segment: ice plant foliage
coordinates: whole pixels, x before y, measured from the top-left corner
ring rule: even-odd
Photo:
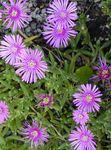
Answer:
[[[79,110],[75,110],[74,112],[73,110],[73,120],[78,124],[84,125],[88,122],[89,118],[88,113],[84,111]]]
[[[46,94],[41,94],[34,96],[41,101],[35,106],[44,107],[42,108],[47,107],[51,107],[53,103],[53,96]]]
[[[93,66],[94,69],[97,70],[97,75],[93,76],[92,79],[96,79],[97,81],[104,80],[109,80],[111,77],[111,66],[107,65],[106,60],[102,61],[102,59],[100,59],[100,66]]]
[[[5,6],[4,14],[6,15],[5,18],[4,24],[8,24],[5,26],[8,28],[12,28],[12,30],[13,32],[17,30],[18,29],[24,28],[26,24],[27,24],[29,19],[29,15],[27,14],[29,11],[26,7],[26,0],[9,0],[10,4],[6,3],[3,3],[4,8]]]
[[[77,34],[77,32],[71,28],[67,26],[68,27],[61,27],[56,24],[55,25],[51,24],[46,24],[44,27],[44,33],[43,31],[44,39],[48,40],[47,41],[47,43],[48,43],[52,46],[56,48],[62,47],[66,47],[68,46],[68,42],[70,39],[70,37],[75,37]]]
[[[86,126],[79,126],[81,127],[77,127],[77,130],[73,130],[69,136],[69,141],[71,142],[71,146],[74,147],[74,150],[96,150],[96,144],[94,140],[94,136],[92,132],[89,130],[88,130]]]
[[[44,144],[44,142],[48,142],[48,138],[49,136],[46,131],[46,128],[42,128],[40,124],[40,127],[37,122],[33,120],[32,125],[26,122],[24,126],[23,131],[21,134],[24,135],[24,139],[26,139],[31,142],[31,146],[36,147],[39,145],[43,146]]]
[[[21,55],[19,59],[20,59],[20,62],[16,63],[15,66],[16,67],[17,67],[16,73],[23,78],[22,79],[22,80],[28,83],[32,83],[37,81],[37,79],[41,79],[45,77],[45,72],[48,71],[48,67],[46,62],[43,59],[44,56],[42,51],[40,51],[37,49],[34,50],[30,49],[26,49],[26,52],[22,55]]]
[[[6,62],[7,63],[11,64],[9,65],[13,65],[18,62],[19,62],[19,56],[23,54],[25,51],[25,46],[23,42],[23,38],[19,35],[5,35],[4,38],[5,39],[1,41],[0,50],[0,57],[4,59]]]
[[[78,18],[77,14],[76,10],[77,12],[77,3],[75,2],[69,2],[69,0],[54,0],[49,6],[48,10],[47,8],[47,12],[49,15],[47,19],[51,22],[54,23],[56,23],[57,21],[59,27],[60,26],[65,27],[68,26],[73,27],[75,26],[75,22],[74,21]]]
[[[85,84],[87,85],[81,85],[81,87],[82,88],[78,89],[78,92],[74,94],[73,93],[74,100],[75,101],[73,101],[76,106],[83,111],[92,112],[99,111],[100,106],[99,105],[98,103],[101,102],[101,98],[100,98],[102,95],[98,88],[97,88],[95,84],[94,86],[90,84]]]
[[[0,101],[0,124],[4,123],[9,117],[10,113],[9,114],[9,109],[7,105],[4,101]]]

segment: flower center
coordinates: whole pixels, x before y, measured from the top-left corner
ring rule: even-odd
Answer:
[[[66,13],[65,12],[61,12],[60,15],[63,19],[64,18],[66,17]]]
[[[12,17],[16,17],[18,13],[16,10],[13,10],[11,14]]]
[[[16,53],[18,51],[18,47],[15,46],[14,45],[11,49],[13,53]]]
[[[9,11],[9,12],[11,19],[17,19],[20,15],[20,10],[16,7],[15,6],[11,7],[11,9]]]
[[[58,34],[62,34],[63,32],[63,28],[58,28],[57,30]]]
[[[28,62],[28,66],[31,68],[33,68],[37,65],[36,64],[33,60],[30,60],[29,64]]]
[[[48,104],[49,100],[49,98],[44,98],[43,101],[43,103]]]
[[[88,136],[84,135],[82,138],[82,141],[87,142],[88,140]]]
[[[33,131],[32,133],[31,131],[31,134],[34,138],[38,136],[39,133],[37,131]]]
[[[102,70],[101,73],[102,78],[104,78],[104,79],[109,77],[110,75],[110,71],[108,70]]]
[[[82,119],[83,119],[83,115],[79,114],[79,118]]]
[[[93,98],[90,94],[86,96],[86,100],[87,102],[91,102]]]

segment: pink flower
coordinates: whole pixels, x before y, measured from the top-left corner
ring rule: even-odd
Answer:
[[[73,110],[73,120],[78,124],[84,125],[88,122],[89,118],[88,113],[84,111],[79,110],[75,110],[74,112]]]
[[[0,101],[0,124],[4,123],[9,117],[10,114],[9,111],[7,104],[3,101]]]
[[[46,131],[46,128],[42,128],[40,124],[40,127],[39,127],[37,122],[33,120],[32,125],[28,124],[30,123],[25,123],[25,125],[23,129],[23,132],[20,133],[22,134],[26,137],[23,138],[26,139],[31,142],[31,146],[34,146],[35,148],[39,145],[42,145],[43,147],[44,143],[44,142],[48,142],[48,138],[49,136]]]
[[[92,132],[89,130],[88,130],[86,126],[80,126],[82,127],[77,127],[77,130],[73,130],[69,136],[69,141],[71,142],[71,146],[74,147],[74,150],[96,150],[96,144],[94,140],[94,136]]]
[[[97,70],[97,75],[91,78],[95,80],[96,79],[98,81],[103,80],[107,80],[111,78],[111,66],[107,65],[106,60],[102,61],[103,60],[99,59],[100,61],[100,66],[93,66],[94,69]]]
[[[49,5],[49,9],[48,7],[47,12],[49,15],[47,19],[50,21],[48,22],[57,23],[59,27],[60,26],[65,27],[68,26],[73,27],[75,26],[75,22],[74,21],[78,18],[76,10],[77,10],[77,3],[75,2],[69,2],[69,0],[55,0]]]
[[[91,84],[87,84],[85,85],[81,85],[81,87],[82,88],[78,89],[78,93],[76,93],[72,96],[75,98],[74,101],[73,101],[76,106],[83,111],[92,112],[99,111],[100,107],[98,103],[101,102],[101,98],[100,98],[102,95],[98,88],[97,89],[96,85],[92,86]]]
[[[100,61],[100,65],[98,66],[93,66],[93,69],[97,71],[97,74],[95,76],[91,77],[92,80],[97,81],[103,81],[103,82],[109,89],[110,91],[111,89],[111,66],[110,66],[107,64],[105,58],[103,62],[101,58],[99,59]]]
[[[29,15],[27,13],[29,12],[27,8],[26,7],[26,0],[16,0],[18,1],[14,0],[9,0],[10,2],[10,4],[4,3],[3,4],[4,8],[5,6],[4,14],[6,15],[4,23],[5,25],[7,22],[7,26],[5,27],[9,28],[13,28],[12,29],[13,32],[19,29],[24,28],[26,24],[27,24],[29,19]]]
[[[65,47],[69,46],[68,45],[68,41],[69,41],[71,36],[75,37],[77,34],[77,32],[71,28],[69,27],[61,27],[56,24],[49,24],[47,23],[44,27],[44,33],[43,31],[44,39],[45,39],[47,40],[47,44],[48,43],[52,46],[56,48]]]
[[[41,101],[35,106],[44,107],[42,108],[47,107],[51,107],[53,103],[53,96],[46,94],[41,94],[34,96]]]
[[[18,57],[22,54],[24,53],[25,46],[23,42],[23,38],[19,35],[5,35],[4,38],[5,39],[1,41],[0,50],[0,58],[1,56],[4,60],[5,58],[6,63],[10,63],[8,64],[13,65],[17,62],[19,62],[19,58]]]
[[[38,49],[34,50],[30,49],[26,49],[26,53],[25,53],[22,55],[21,55],[19,59],[20,59],[20,62],[16,63],[15,66],[15,67],[19,68],[16,71],[17,74],[22,77],[22,80],[28,83],[32,83],[37,81],[37,79],[41,79],[45,77],[45,72],[48,71],[48,67],[46,62],[43,59],[44,56],[41,50],[40,52]]]

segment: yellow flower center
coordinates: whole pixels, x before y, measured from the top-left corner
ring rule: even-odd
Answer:
[[[88,142],[88,136],[83,136],[82,139],[82,141],[86,142],[87,140]]]
[[[18,12],[15,10],[13,10],[11,14],[13,16],[11,17],[16,17]]]
[[[102,73],[102,75],[105,75],[109,73],[108,70],[103,70]]]
[[[31,60],[28,65],[30,68],[34,68],[36,64],[33,60]]]
[[[38,132],[37,131],[34,131],[30,134],[34,137],[37,137],[38,136]]]
[[[93,101],[92,100],[92,96],[91,95],[87,95],[86,97],[86,101],[89,102]]]
[[[79,114],[79,118],[82,119],[83,117],[83,115]]]
[[[15,53],[17,52],[18,48],[16,47],[12,47],[12,52]]]
[[[64,18],[66,17],[66,13],[62,12],[61,11],[60,15],[63,19]]]
[[[57,31],[60,35],[61,34],[63,33],[63,28],[58,28]]]
[[[44,98],[43,103],[47,104],[49,102],[49,98]]]

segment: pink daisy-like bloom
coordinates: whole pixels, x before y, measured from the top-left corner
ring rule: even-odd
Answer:
[[[6,63],[10,63],[8,64],[13,65],[17,62],[19,62],[19,58],[17,58],[25,52],[25,46],[23,42],[23,38],[19,35],[5,35],[4,38],[5,39],[1,41],[0,50],[0,57],[6,61]]]
[[[26,122],[24,125],[23,132],[20,133],[25,136],[24,137],[23,139],[28,139],[26,140],[30,141],[31,145],[32,148],[34,145],[35,148],[39,145],[43,146],[44,144],[44,142],[48,142],[49,135],[47,134],[46,129],[47,128],[42,128],[40,124],[40,127],[39,127],[37,122],[33,120],[32,125],[30,125],[30,124]]]
[[[77,130],[73,130],[69,136],[69,141],[72,143],[70,144],[72,148],[73,146],[75,150],[96,150],[96,144],[94,140],[94,136],[92,132],[89,130],[88,130],[86,126],[79,126],[81,127],[77,127]]]
[[[96,75],[91,78],[98,81],[103,80],[107,80],[111,78],[111,66],[107,65],[106,60],[102,61],[102,59],[98,59],[100,60],[100,66],[93,66],[93,69],[97,70],[97,75]]]
[[[46,23],[45,27],[44,25],[44,29],[43,36],[44,34],[44,39],[47,40],[47,44],[48,43],[52,46],[56,48],[65,47],[69,46],[68,45],[68,41],[69,41],[71,36],[74,37],[76,37],[77,33],[76,31],[67,26],[68,27],[62,27],[58,26],[55,24],[56,25]]]
[[[4,24],[8,24],[6,26],[6,28],[12,28],[12,30],[13,32],[17,30],[25,27],[29,20],[30,16],[27,14],[29,11],[26,7],[26,1],[28,0],[9,0],[10,4],[4,3],[3,4],[4,8],[5,7],[4,13],[6,16],[4,23]]]
[[[16,63],[15,66],[16,68],[17,66],[16,74],[17,74],[22,77],[22,81],[24,81],[28,83],[32,83],[37,81],[37,79],[41,79],[45,77],[45,72],[48,71],[48,67],[46,62],[43,59],[44,56],[42,51],[40,51],[37,49],[34,50],[30,49],[26,49],[26,53],[25,53],[19,57],[20,61],[21,62]]]
[[[101,98],[100,98],[102,95],[98,88],[97,89],[96,85],[92,86],[91,84],[87,84],[85,85],[81,85],[81,87],[82,88],[78,89],[78,93],[76,93],[72,96],[75,98],[73,102],[74,102],[74,103],[78,108],[79,109],[83,110],[81,111],[92,112],[99,111],[100,107],[98,103],[101,102]]]
[[[78,124],[84,125],[88,122],[89,118],[88,113],[84,111],[79,110],[75,110],[74,112],[73,110],[73,120]]]
[[[58,25],[64,27],[68,26],[73,27],[75,26],[75,22],[73,21],[77,20],[78,16],[76,11],[77,9],[77,3],[75,2],[70,2],[69,4],[69,0],[55,0],[49,5],[49,9],[48,7],[47,12],[49,15],[47,19],[50,21],[48,22],[53,22],[53,23],[57,22]]]
[[[4,123],[9,117],[10,114],[9,111],[7,104],[3,101],[0,101],[0,124]]]
[[[47,107],[51,107],[53,103],[53,98],[54,100],[53,96],[46,94],[41,94],[34,96],[41,101],[35,106],[44,107],[42,108]]]

